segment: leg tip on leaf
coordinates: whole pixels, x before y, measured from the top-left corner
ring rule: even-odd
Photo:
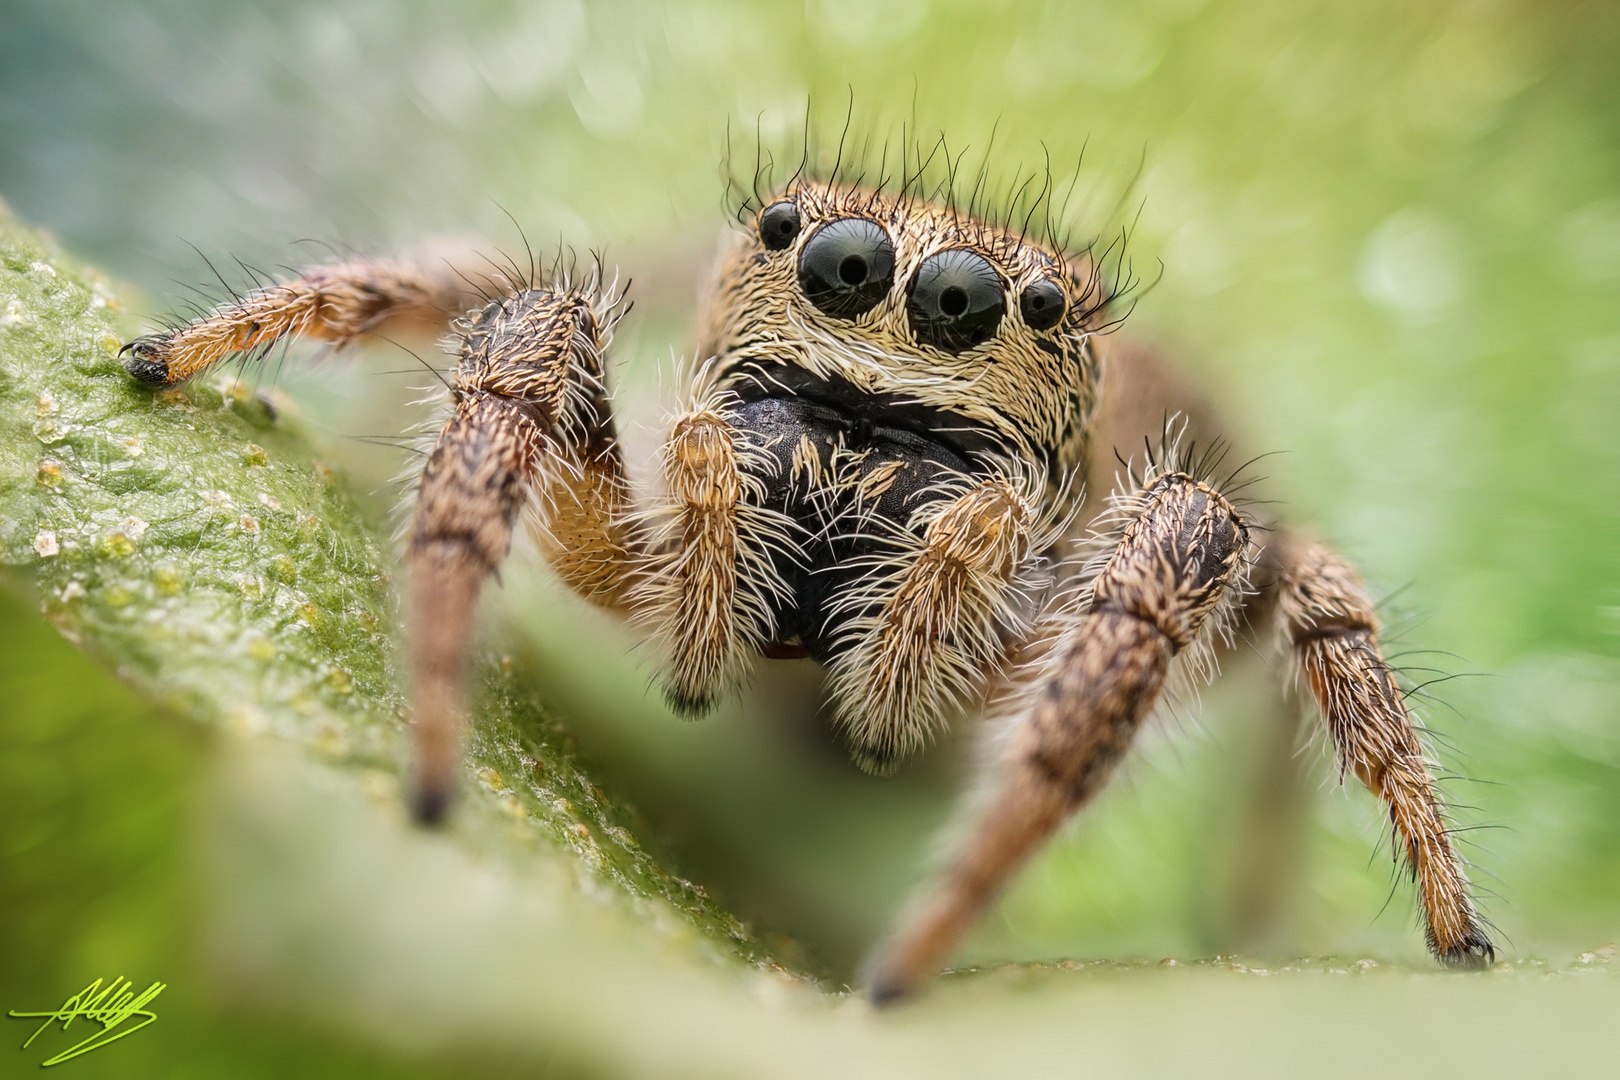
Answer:
[[[160,388],[170,384],[168,363],[157,355],[158,338],[149,336],[136,339],[124,345],[120,350],[126,372],[139,383],[150,388]]]
[[[1438,957],[1441,963],[1452,969],[1462,971],[1480,971],[1486,969],[1495,961],[1495,948],[1483,935],[1476,932],[1469,935],[1457,945],[1439,952]]]
[[[424,827],[435,827],[443,824],[447,816],[451,800],[449,789],[438,786],[426,786],[418,789],[413,796],[411,808],[413,817],[416,823]]]
[[[874,1008],[883,1008],[891,1006],[911,996],[914,990],[910,987],[896,982],[878,981],[869,986],[866,991],[867,1000]]]

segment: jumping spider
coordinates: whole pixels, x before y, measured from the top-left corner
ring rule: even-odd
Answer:
[[[407,262],[352,258],[237,297],[200,318],[126,346],[129,374],[154,388],[186,380],[235,354],[254,354],[291,335],[345,345],[404,320],[454,331],[453,403],[420,474],[408,532],[416,817],[430,824],[444,815],[458,776],[460,710],[477,594],[506,557],[520,510],[557,575],[586,598],[643,624],[660,647],[663,691],[679,713],[704,713],[761,658],[811,656],[827,669],[837,725],[861,768],[887,774],[958,708],[983,705],[999,733],[970,822],[941,874],[909,906],[868,966],[868,993],[881,1002],[918,988],[1026,859],[1102,785],[1178,669],[1201,666],[1215,640],[1270,623],[1306,681],[1342,763],[1389,807],[1397,855],[1417,880],[1430,951],[1444,964],[1477,969],[1494,956],[1450,837],[1412,715],[1378,644],[1378,619],[1356,572],[1336,554],[1234,506],[1230,482],[1165,442],[1097,512],[1084,494],[1101,420],[1105,372],[1115,399],[1153,381],[1151,357],[1104,334],[1111,291],[1097,259],[908,182],[898,190],[801,176],[742,205],[740,228],[720,253],[697,325],[697,362],[686,373],[651,490],[632,489],[604,383],[604,357],[626,297],[601,274],[501,283],[480,302],[456,273]],[[1147,389],[1125,409],[1159,406]]]

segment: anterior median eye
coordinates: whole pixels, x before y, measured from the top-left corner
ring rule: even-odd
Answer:
[[[1023,289],[1020,299],[1020,309],[1024,322],[1032,329],[1039,331],[1051,329],[1062,319],[1066,306],[1066,297],[1061,287],[1051,280],[1043,278],[1031,283]]]
[[[953,353],[964,351],[980,344],[994,335],[1003,315],[1005,304],[1001,278],[992,265],[982,256],[968,250],[947,250],[925,258],[918,270],[912,286],[908,309],[912,330],[919,340]]]
[[[799,262],[799,282],[807,298],[826,314],[852,319],[876,307],[893,286],[894,248],[885,230],[874,222],[861,218],[844,218],[829,223],[818,230],[804,246]]]
[[[797,206],[792,201],[781,201],[766,207],[759,215],[758,226],[762,241],[768,250],[782,250],[788,247],[797,236],[802,226]]]

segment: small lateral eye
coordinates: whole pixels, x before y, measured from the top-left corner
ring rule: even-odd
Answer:
[[[1003,316],[1005,306],[1001,277],[987,259],[972,251],[956,249],[939,252],[924,260],[917,271],[908,304],[908,313],[913,332],[919,340],[949,352],[958,353],[979,345],[994,335]]]
[[[1066,299],[1062,288],[1050,279],[1042,278],[1027,285],[1020,296],[1020,309],[1024,322],[1032,329],[1039,331],[1049,330],[1060,322],[1066,310]]]
[[[804,245],[799,262],[799,283],[807,298],[821,311],[837,317],[854,318],[871,310],[881,302],[893,286],[894,248],[886,231],[875,222],[862,218],[843,218],[831,222],[818,229]]]
[[[781,201],[766,207],[759,215],[758,228],[762,240],[768,250],[782,250],[788,247],[797,236],[801,227],[800,215],[796,204],[791,201]]]

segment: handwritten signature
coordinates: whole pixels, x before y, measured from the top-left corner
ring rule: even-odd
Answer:
[[[102,1025],[102,1030],[43,1062],[42,1067],[56,1065],[122,1038],[155,1021],[157,1015],[147,1007],[167,986],[156,981],[138,995],[133,992],[133,984],[119,976],[104,988],[100,977],[71,997],[58,1009],[52,1012],[8,1011],[11,1018],[45,1018],[43,1022],[23,1044],[24,1050],[45,1030],[60,1021],[65,1032],[74,1019],[81,1017]],[[125,1028],[125,1022],[137,1017],[139,1021]]]

